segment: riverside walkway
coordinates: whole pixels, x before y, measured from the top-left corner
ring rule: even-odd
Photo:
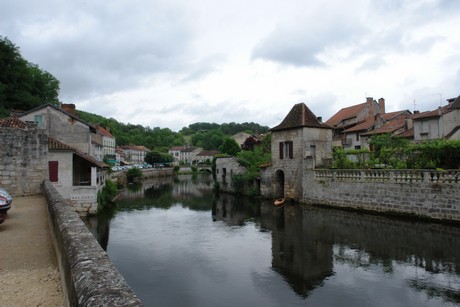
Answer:
[[[45,197],[41,195],[13,198],[13,204],[4,223],[0,225],[0,302],[0,306],[64,306],[64,299],[57,260],[49,228]]]

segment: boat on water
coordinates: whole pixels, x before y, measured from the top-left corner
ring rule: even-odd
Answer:
[[[274,201],[274,205],[278,207],[283,205],[285,201],[285,199],[283,198],[279,198]]]

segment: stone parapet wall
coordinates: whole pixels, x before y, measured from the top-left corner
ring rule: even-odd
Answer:
[[[106,253],[101,247],[77,214],[62,197],[48,180],[44,180],[43,188],[47,201],[51,231],[58,258],[62,278],[65,284],[64,289],[69,306],[142,306],[142,303],[113,264]]]
[[[410,215],[438,220],[460,222],[460,171],[456,170],[445,171],[419,170],[306,170],[303,179],[303,197],[300,201],[305,203],[388,213]]]

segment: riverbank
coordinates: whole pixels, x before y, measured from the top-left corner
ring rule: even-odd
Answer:
[[[14,199],[12,208],[9,210],[7,219],[0,226],[1,249],[0,256],[0,276],[1,283],[0,292],[0,306],[64,306],[64,301],[58,265],[49,229],[45,198],[42,194],[37,196],[19,197]]]

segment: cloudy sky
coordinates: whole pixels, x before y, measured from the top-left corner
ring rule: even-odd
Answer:
[[[364,102],[366,97],[386,98],[387,112],[406,109],[423,111],[435,109],[447,99],[460,95],[460,0],[330,0],[316,1],[294,0],[234,0],[230,1],[208,0],[110,0],[2,0],[0,4],[0,35],[9,38],[20,50],[24,58],[54,75],[61,83],[60,100],[66,103],[74,103],[78,109],[116,119],[121,122],[178,130],[194,122],[254,122],[272,127],[279,124],[295,103],[305,102],[314,113],[326,120],[341,108]]]

